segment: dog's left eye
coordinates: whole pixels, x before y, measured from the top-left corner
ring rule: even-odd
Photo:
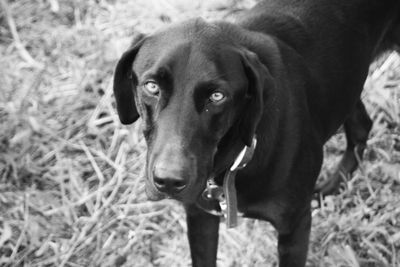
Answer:
[[[160,88],[158,84],[154,82],[150,81],[149,81],[144,84],[145,89],[150,93],[154,95],[156,95],[160,92]]]
[[[215,103],[218,102],[222,101],[225,97],[225,95],[221,92],[215,92],[211,94],[209,98],[211,101]]]

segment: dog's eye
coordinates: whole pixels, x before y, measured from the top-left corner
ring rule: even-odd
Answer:
[[[209,96],[210,101],[214,102],[214,103],[222,101],[225,97],[225,95],[221,92],[215,92],[213,93],[212,93],[210,97]]]
[[[158,84],[152,81],[149,81],[144,84],[144,88],[151,94],[156,95],[158,95],[160,91],[160,88]]]

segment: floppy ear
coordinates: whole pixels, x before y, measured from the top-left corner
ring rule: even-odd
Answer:
[[[247,146],[251,146],[253,137],[254,137],[258,124],[262,116],[264,103],[265,93],[264,91],[266,86],[272,85],[272,79],[270,74],[268,70],[260,61],[258,57],[255,53],[249,51],[245,51],[242,55],[242,62],[248,81],[248,90],[247,94],[250,99],[245,108],[244,115],[242,116],[242,120],[240,124],[240,132],[242,140]]]
[[[130,124],[134,122],[139,118],[139,114],[135,105],[134,92],[135,88],[137,85],[137,78],[132,70],[132,65],[136,55],[140,48],[144,40],[144,35],[140,34],[141,35],[136,36],[132,44],[132,47],[124,53],[118,62],[115,70],[113,88],[114,94],[116,101],[117,109],[120,120],[122,124]]]

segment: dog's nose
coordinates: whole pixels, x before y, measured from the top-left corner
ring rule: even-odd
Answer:
[[[174,174],[176,172],[166,170],[164,169],[155,169],[153,174],[155,187],[160,191],[169,194],[176,194],[182,191],[187,185],[187,184],[184,178],[178,175]]]

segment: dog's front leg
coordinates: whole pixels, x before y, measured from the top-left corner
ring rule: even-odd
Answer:
[[[185,207],[187,216],[188,236],[190,247],[193,267],[211,267],[216,266],[216,261],[218,242],[218,235],[220,219],[219,217],[209,214],[200,209],[195,205],[189,205]]]
[[[309,237],[311,225],[311,213],[309,209],[299,216],[298,216],[295,224],[293,224],[290,231],[283,231],[279,232],[278,237],[279,267],[304,267],[306,262],[307,256]]]

